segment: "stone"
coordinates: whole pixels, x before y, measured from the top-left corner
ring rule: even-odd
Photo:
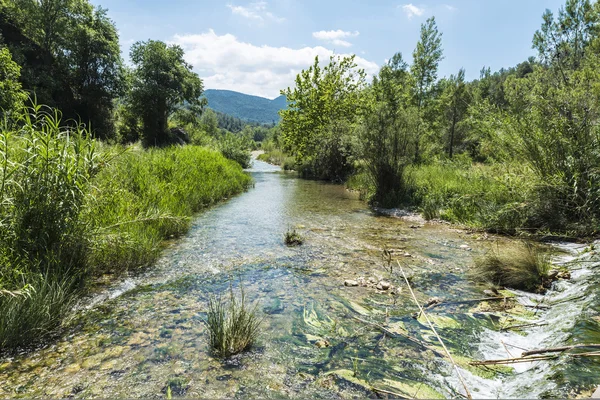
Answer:
[[[407,252],[403,254],[403,256],[409,258],[413,256],[409,253]]]
[[[569,271],[560,271],[557,276],[558,279],[568,280],[571,279],[571,275]]]
[[[553,280],[555,280],[557,277],[559,275],[560,271],[556,269],[553,269],[549,271],[548,275],[548,279]]]
[[[428,299],[426,303],[425,302],[425,307],[430,307],[430,306],[442,303],[442,300],[438,297],[433,297],[429,299]]]
[[[355,280],[345,280],[344,283],[345,286],[351,287],[355,287],[359,286],[359,282]]]
[[[471,247],[465,244],[464,244],[460,246],[459,247],[459,248],[464,250],[471,251]]]
[[[377,283],[377,280],[373,277],[369,277],[368,279],[368,283],[375,284]]]
[[[330,346],[330,344],[327,340],[323,339],[322,339],[315,342],[315,346],[319,348],[325,348]]]
[[[483,292],[486,296],[491,297],[497,297],[497,293],[494,292],[494,291],[487,289]]]
[[[390,287],[390,283],[385,281],[380,281],[377,285],[377,289],[380,290],[384,290],[384,291],[389,289]]]

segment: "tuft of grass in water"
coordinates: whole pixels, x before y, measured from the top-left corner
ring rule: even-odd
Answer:
[[[224,300],[221,296],[216,297],[214,296],[209,299],[207,318],[205,322],[209,332],[209,342],[211,350],[219,357],[226,358],[244,351],[250,348],[256,341],[260,331],[260,326],[262,321],[257,314],[257,305],[251,308],[247,303],[243,288],[240,289],[241,293],[239,301],[235,295],[232,287],[230,287],[229,300]]]
[[[492,284],[501,287],[506,287],[528,291],[535,292],[543,290],[543,283],[548,277],[551,265],[547,257],[539,246],[529,242],[522,242],[514,246],[501,248],[497,247],[490,249],[487,254],[475,260],[475,267],[472,272],[472,276],[475,280]]]
[[[304,239],[295,229],[291,229],[284,233],[284,243],[288,246],[298,246],[303,244],[304,243]]]
[[[8,294],[9,293],[0,294],[0,349],[13,348],[34,343],[54,333],[71,311],[77,299],[74,276],[51,276],[39,274],[29,274],[24,276],[26,283],[23,289],[16,293]]]

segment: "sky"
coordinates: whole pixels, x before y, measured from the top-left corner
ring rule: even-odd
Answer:
[[[330,55],[356,54],[356,63],[372,77],[390,57],[399,51],[410,64],[413,51],[419,38],[420,26],[428,17],[435,16],[442,38],[444,57],[439,66],[439,77],[457,73],[460,68],[465,68],[467,80],[476,79],[483,66],[496,70],[513,66],[536,54],[531,45],[533,34],[540,27],[544,10],[549,9],[556,13],[566,0],[399,0],[234,0],[228,1],[182,0],[92,0],[93,4],[107,8],[109,17],[114,21],[119,32],[124,59],[128,62],[130,46],[136,42],[151,39],[179,45],[185,50],[185,58],[204,81],[205,89],[225,89],[270,98],[278,97],[280,90],[294,85],[295,76],[313,63],[315,56],[327,61]]]

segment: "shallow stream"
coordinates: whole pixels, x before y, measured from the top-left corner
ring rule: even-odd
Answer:
[[[466,277],[475,255],[483,253],[493,241],[485,235],[468,233],[443,224],[375,215],[358,197],[341,186],[303,180],[257,160],[251,172],[256,187],[199,215],[187,236],[169,245],[159,263],[142,273],[125,278],[88,298],[73,318],[72,327],[63,338],[42,349],[21,356],[0,359],[0,397],[148,397],[172,396],[212,398],[285,397],[327,398],[402,397],[412,398],[461,397],[465,392],[436,338],[413,302],[395,260],[390,269],[381,252],[386,248],[403,266],[422,305],[433,296],[449,302],[483,298],[485,286],[476,285]],[[514,292],[517,297],[509,308],[486,302],[448,303],[427,311],[458,365],[474,398],[519,398],[585,396],[600,383],[600,357],[562,357],[552,360],[498,367],[470,367],[469,361],[515,357],[524,349],[583,343],[600,343],[600,304],[596,294],[599,281],[596,256],[581,246],[564,246],[555,260],[571,269],[572,280],[555,282],[545,297]],[[259,343],[251,351],[224,361],[211,357],[203,320],[210,294],[227,294],[231,284],[236,292],[241,284],[264,318]],[[283,243],[283,233],[294,227],[306,239],[303,246],[288,248]],[[362,278],[373,285],[346,288],[344,280]],[[393,286],[383,292],[373,286],[382,279]],[[533,325],[519,330],[501,330],[517,323]]]

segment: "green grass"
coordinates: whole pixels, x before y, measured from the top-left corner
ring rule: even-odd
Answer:
[[[239,301],[236,297],[232,287],[230,289],[229,299],[225,300],[221,297],[210,297],[209,302],[207,316],[205,323],[208,329],[210,347],[216,356],[225,358],[242,352],[248,349],[255,343],[260,331],[261,320],[258,317],[256,312],[257,308],[256,304],[252,309],[248,306],[243,288],[241,290],[241,295]]]
[[[160,252],[160,241],[182,235],[189,227],[190,217],[204,208],[247,188],[251,180],[234,161],[226,160],[216,151],[201,147],[191,146],[143,150],[137,146],[119,157],[95,178],[93,191],[86,204],[86,217],[95,227],[96,239],[91,256],[93,266],[102,271],[131,268],[152,263]]]
[[[200,210],[247,188],[252,181],[238,163],[225,159],[218,151],[196,146],[191,146],[144,150],[138,145],[129,148],[106,146],[92,139],[83,126],[65,127],[57,111],[35,106],[21,113],[16,122],[5,121],[0,130],[0,350],[35,344],[58,331],[91,276],[120,271],[152,264],[160,254],[161,242],[185,233],[190,225],[190,218]]]
[[[529,242],[522,242],[516,245],[505,246],[501,248],[495,247],[489,250],[486,255],[480,257],[475,260],[475,267],[470,275],[477,281],[491,284],[500,287],[505,287],[535,292],[543,291],[543,283],[547,279],[552,264],[539,246]]]
[[[535,180],[529,171],[518,166],[469,164],[463,165],[456,163],[441,163],[408,168],[407,172],[411,178],[414,192],[413,202],[426,219],[441,219],[456,223],[503,233],[514,233],[518,230],[530,225],[529,221],[532,210],[532,192]]]

